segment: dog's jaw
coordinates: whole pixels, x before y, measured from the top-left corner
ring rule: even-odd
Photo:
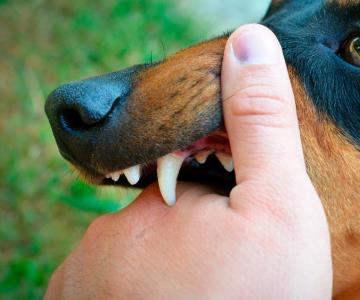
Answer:
[[[129,183],[134,186],[138,184],[141,181],[142,175],[144,178],[156,170],[160,190],[164,200],[170,206],[176,204],[176,185],[178,176],[182,167],[184,166],[188,167],[195,164],[201,165],[205,165],[210,155],[214,155],[227,172],[233,172],[234,169],[229,142],[225,131],[220,130],[210,135],[201,139],[190,145],[184,149],[176,151],[159,158],[153,163],[147,162],[144,164],[132,166],[124,170],[117,170],[105,175],[106,179],[116,183],[120,180],[121,176],[124,176]],[[111,184],[108,180],[107,182]]]

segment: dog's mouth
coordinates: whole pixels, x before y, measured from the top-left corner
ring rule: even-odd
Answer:
[[[176,185],[178,179],[187,181],[220,184],[224,187],[233,186],[234,178],[233,170],[234,170],[230,147],[226,132],[221,130],[197,141],[185,148],[168,154],[153,161],[133,166],[123,170],[115,170],[104,175],[102,184],[109,185],[132,186],[142,188],[157,180],[159,185],[161,194],[168,205],[174,205],[176,202]]]
[[[100,185],[133,186],[139,188],[143,188],[158,180],[160,190],[166,202],[171,206],[176,200],[176,179],[214,185],[226,190],[234,186],[235,180],[230,148],[222,117],[221,82],[221,64],[227,35],[184,50],[157,64],[136,66],[120,71],[62,85],[49,95],[46,105],[46,110],[61,154],[77,168],[84,179],[91,184]]]

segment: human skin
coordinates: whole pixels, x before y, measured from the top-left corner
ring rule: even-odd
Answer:
[[[91,224],[77,247],[52,276],[45,299],[330,299],[332,291],[332,269],[329,230],[322,204],[307,174],[304,161],[293,94],[281,48],[275,36],[265,27],[258,25],[246,25],[234,32],[227,44],[223,61],[222,82],[224,117],[233,156],[237,184],[227,196],[220,195],[219,190],[209,186],[179,182],[177,192],[177,205],[168,208],[163,202],[157,184],[148,187],[131,206],[121,212],[100,217]]]

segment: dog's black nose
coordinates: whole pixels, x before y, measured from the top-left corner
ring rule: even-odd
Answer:
[[[92,145],[94,141],[101,133],[108,122],[112,111],[117,107],[117,103],[124,103],[131,89],[132,76],[137,69],[133,68],[118,72],[116,72],[84,80],[63,85],[58,88],[51,93],[48,98],[45,105],[45,110],[51,125],[56,140],[60,150],[64,157],[73,162],[86,159],[86,154],[91,152]]]
[[[45,109],[55,134],[63,136],[77,134],[78,132],[90,130],[95,126],[104,121],[111,110],[116,100],[126,97],[129,91],[129,82],[118,73],[109,74],[85,80],[62,85],[50,94],[46,102]]]

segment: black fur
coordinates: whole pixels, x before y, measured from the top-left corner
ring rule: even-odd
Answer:
[[[287,62],[294,67],[302,80],[309,95],[320,113],[328,115],[344,133],[356,146],[360,147],[360,69],[348,63],[339,55],[339,51],[346,39],[360,33],[360,5],[350,4],[345,8],[338,4],[329,4],[324,1],[313,0],[309,1],[299,0],[286,1],[279,7],[270,8],[270,13],[264,19],[263,24],[271,28],[275,33],[281,42]]]

